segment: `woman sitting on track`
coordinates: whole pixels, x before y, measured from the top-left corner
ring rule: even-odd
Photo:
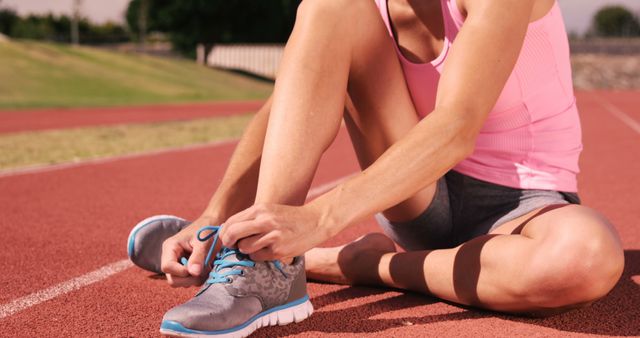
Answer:
[[[505,312],[551,314],[586,305],[610,292],[623,271],[623,251],[612,225],[598,212],[579,204],[576,179],[581,142],[579,119],[572,88],[568,42],[558,5],[555,0],[305,0],[300,6],[294,29],[286,47],[273,95],[245,131],[220,186],[200,218],[164,243],[163,268],[171,285],[180,286],[202,283],[203,263],[210,242],[196,241],[195,234],[203,225],[224,223],[219,236],[225,246],[236,247],[255,261],[278,260],[289,263],[293,257],[305,254],[307,275],[316,280],[347,284],[387,286],[424,293],[457,303]],[[343,117],[363,171],[311,202],[304,202],[320,158],[340,130]],[[371,234],[340,248],[314,248],[343,229],[374,214],[386,234]],[[192,251],[187,267],[176,263],[180,255]],[[396,253],[394,242],[407,250]]]

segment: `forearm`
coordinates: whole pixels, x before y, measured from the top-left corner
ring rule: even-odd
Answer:
[[[320,213],[320,225],[328,236],[332,236],[347,226],[375,213],[389,208],[407,199],[434,182],[469,154],[472,148],[475,131],[462,119],[452,119],[450,114],[443,112],[438,113],[434,112],[422,121],[403,138],[391,147],[375,162],[361,173],[307,205]]]
[[[245,130],[232,156],[226,171],[217,189],[201,217],[208,218],[211,223],[221,223],[234,214],[249,207],[253,204],[255,197],[262,151],[271,105],[271,98],[260,108]]]

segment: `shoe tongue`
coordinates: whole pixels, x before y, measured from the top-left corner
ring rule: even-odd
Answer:
[[[244,261],[252,261],[248,255],[243,254],[236,250],[223,247],[221,251],[216,255],[215,260],[223,261],[226,263],[230,263]],[[215,272],[211,270],[209,279],[211,278],[211,274],[223,274],[230,271],[235,270],[239,268],[238,266],[229,266],[216,270]],[[205,292],[216,283],[204,283],[198,292],[195,296],[199,296]],[[214,265],[212,269],[216,269],[218,266]]]
[[[238,261],[247,260],[249,259],[248,255],[242,254],[238,249],[234,249],[223,247],[220,253],[220,257],[224,257],[223,260],[228,261]]]

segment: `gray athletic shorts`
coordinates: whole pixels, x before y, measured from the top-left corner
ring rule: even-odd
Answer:
[[[407,222],[391,222],[381,214],[376,214],[376,219],[387,235],[406,250],[424,250],[454,247],[478,236],[484,235],[503,224],[509,221],[542,207],[554,204],[580,204],[580,200],[577,194],[572,193],[544,190],[525,190],[503,186],[479,180],[452,170],[438,181],[433,201],[423,213],[415,219]]]

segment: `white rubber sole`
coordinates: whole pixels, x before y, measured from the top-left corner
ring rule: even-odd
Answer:
[[[196,331],[190,332],[182,332],[163,328],[159,329],[161,334],[177,337],[205,337],[228,338],[243,338],[249,336],[255,331],[260,328],[271,326],[284,325],[300,322],[309,317],[313,312],[313,306],[308,299],[302,303],[271,312],[267,312],[256,318],[251,322],[242,328],[229,332],[229,330],[214,332],[200,332]]]
[[[143,220],[136,224],[130,232],[127,242],[127,249],[128,257],[132,257],[133,252],[132,251],[133,247],[133,243],[135,235],[138,231],[147,225],[155,221],[163,219],[177,219],[183,221],[187,221],[184,219],[176,216],[170,215],[156,215],[147,218]]]

